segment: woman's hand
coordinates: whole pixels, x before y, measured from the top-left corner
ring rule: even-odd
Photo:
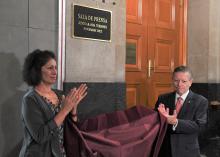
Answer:
[[[81,84],[78,89],[76,88],[71,89],[67,96],[63,96],[62,101],[63,99],[63,105],[64,103],[62,110],[56,115],[54,119],[58,127],[59,126],[63,123],[63,122],[66,116],[71,112],[72,115],[75,115],[71,118],[75,121],[77,121],[76,110],[77,112],[77,107],[79,103],[87,94],[87,88],[86,84]]]
[[[87,95],[87,90],[88,86],[87,88],[86,84],[81,84],[76,91],[76,94],[74,96],[76,101],[74,107],[72,109],[71,113],[72,115],[76,115],[78,105],[83,98]]]
[[[75,88],[71,89],[70,91],[66,97],[63,95],[63,102],[64,104],[63,108],[68,114],[70,112],[75,105],[77,100],[76,101],[76,97],[77,89]]]

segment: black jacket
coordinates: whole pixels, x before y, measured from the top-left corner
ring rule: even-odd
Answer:
[[[19,157],[62,157],[61,153],[58,138],[58,128],[54,120],[54,115],[52,111],[40,95],[32,88],[24,95],[22,103],[22,112],[21,110],[24,133],[24,137],[23,144]],[[55,90],[56,94],[61,95],[61,91]]]
[[[189,93],[177,117],[178,119],[178,124],[175,131],[172,130],[172,127],[173,126],[169,125],[166,134],[160,153],[162,157],[200,157],[199,145],[198,140],[198,135],[201,129],[203,129],[207,121],[208,100],[202,96],[192,92],[193,91],[189,91]],[[166,94],[159,96],[159,97],[155,106],[156,109],[158,107],[160,103],[162,103],[167,107],[170,109],[170,114],[172,114],[174,109],[175,109],[175,92],[170,93]]]

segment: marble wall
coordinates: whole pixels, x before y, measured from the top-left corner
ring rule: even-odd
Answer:
[[[208,80],[208,65],[209,45],[209,0],[192,0],[194,1],[189,1],[188,12],[188,45],[187,60],[187,64],[191,69],[193,73],[194,81],[195,82],[207,82]]]
[[[199,83],[220,83],[220,44],[220,13],[219,9],[220,1],[216,0],[196,0],[194,1],[189,1],[188,16],[188,54],[187,63],[192,70],[194,75],[194,82]]]
[[[209,46],[208,65],[208,82],[215,83],[220,83],[220,43],[220,12],[219,8],[220,4],[220,1],[216,0],[210,0],[209,9]]]
[[[188,58],[187,65],[192,69],[194,78],[194,82],[191,88],[194,91],[206,97],[209,101],[209,110],[208,123],[206,128],[200,135],[200,140],[201,152],[203,157],[220,157],[220,134],[219,130],[220,118],[220,105],[213,106],[213,104],[220,104],[220,10],[219,12],[220,0],[195,0],[191,1],[189,0],[188,19]]]
[[[85,100],[80,104],[78,112],[79,112],[80,118],[85,118],[96,115],[101,113],[110,112],[114,111],[118,109],[125,109],[125,60],[126,26],[126,9],[125,0],[116,1],[110,0],[107,1],[103,0],[96,1],[80,0],[71,0],[66,2],[66,34],[65,38],[66,44],[65,63],[65,71],[64,90],[67,92],[71,87],[79,85],[80,82],[85,82],[89,88],[88,90],[88,94]],[[111,41],[104,41],[83,39],[72,37],[71,26],[72,28],[71,13],[71,6],[74,4],[100,9],[107,10],[112,12],[111,35]]]
[[[0,76],[0,116],[0,157],[17,157],[20,150],[23,134],[21,126],[21,116],[20,118],[21,100],[23,95],[28,87],[22,82],[21,71],[24,59],[24,58],[28,53],[37,48],[42,49],[48,49],[57,52],[58,34],[58,0],[21,0],[17,1],[13,0],[1,0],[0,3]]]
[[[120,82],[124,82],[125,72],[124,68],[125,64],[125,49],[126,27],[126,17],[125,10],[126,12],[125,4],[125,0],[115,1],[110,0],[106,1],[71,0],[66,2],[66,70],[65,81],[68,82]],[[71,36],[71,8],[72,4],[76,4],[101,9],[107,10],[112,12],[111,37],[111,41],[109,42],[94,40],[90,40],[75,38]]]

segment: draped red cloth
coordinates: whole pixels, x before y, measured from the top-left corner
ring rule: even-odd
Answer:
[[[76,124],[70,120],[66,121],[64,133],[64,141],[67,157],[157,157],[166,131],[167,125],[165,121],[165,118],[161,116],[155,111],[142,106],[137,106],[135,107],[121,111],[116,111],[112,113],[108,113],[99,115],[93,118],[90,118],[84,121],[83,123],[76,126]]]

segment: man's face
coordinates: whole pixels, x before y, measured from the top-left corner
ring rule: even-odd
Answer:
[[[176,72],[175,74],[174,72],[173,79],[173,83],[176,91],[180,96],[184,94],[184,93],[188,91],[192,83],[192,80],[189,73],[187,72]]]

